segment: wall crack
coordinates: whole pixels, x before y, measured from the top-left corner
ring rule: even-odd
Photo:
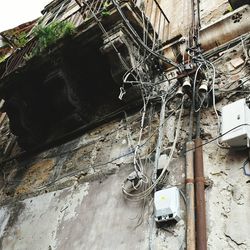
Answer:
[[[238,246],[242,246],[241,245],[245,246],[247,245],[243,242],[238,242],[235,240],[229,235],[225,233],[224,234],[226,237],[227,238],[229,239]]]

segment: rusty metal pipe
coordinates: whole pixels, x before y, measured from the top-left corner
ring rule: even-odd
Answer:
[[[196,138],[195,141],[195,162],[194,166],[195,184],[195,193],[196,215],[196,242],[197,250],[206,250],[207,248],[206,226],[206,210],[205,205],[206,207],[205,198],[205,187],[204,176],[203,159],[203,155],[202,142],[201,138]]]
[[[187,199],[186,206],[187,215],[186,222],[186,249],[189,250],[195,250],[195,212],[194,191],[194,151],[192,150],[194,147],[194,141],[190,141],[186,143],[186,151],[187,149],[186,158],[186,201]]]

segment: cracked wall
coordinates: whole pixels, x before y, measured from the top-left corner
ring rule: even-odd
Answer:
[[[1,191],[0,197],[2,205],[0,210],[1,232],[0,236],[2,249],[127,249],[131,249],[131,243],[134,249],[147,249],[152,246],[158,249],[166,248],[169,244],[184,247],[185,230],[184,223],[185,213],[184,204],[182,200],[182,212],[183,218],[179,223],[164,230],[156,227],[152,215],[153,208],[152,200],[142,203],[131,203],[122,197],[121,185],[133,168],[133,159],[129,145],[137,140],[140,121],[140,113],[127,118],[127,122],[123,119],[109,123],[92,131],[73,141],[54,149],[52,149],[26,161],[13,163],[4,168],[5,176],[5,184]],[[167,179],[171,181],[171,185],[177,185],[182,189],[184,184],[184,163],[183,158],[177,158],[180,153],[176,152],[176,159],[169,170],[169,175]],[[155,145],[155,135],[148,141],[149,124],[143,138],[143,142],[148,142],[141,153],[146,156],[141,159],[152,161],[154,160],[145,158]],[[165,138],[164,151],[168,148],[174,132],[169,131]],[[157,127],[159,118],[156,112],[150,127],[154,132]],[[153,165],[148,163],[147,167],[149,172]],[[173,117],[171,117],[171,124],[174,124]],[[128,138],[128,131],[131,131],[130,138]],[[177,171],[181,174],[176,176]]]
[[[152,200],[148,200],[146,204],[140,203],[131,203],[123,198],[121,190],[121,185],[133,168],[132,148],[136,143],[140,126],[141,113],[137,112],[105,124],[83,135],[77,139],[28,159],[21,159],[10,162],[1,167],[2,186],[0,192],[0,249],[9,250],[42,249],[40,250],[69,249],[75,250],[82,249],[185,249],[185,201],[181,199],[182,220],[175,225],[157,227],[154,222]],[[208,250],[224,249],[250,249],[250,243],[248,234],[250,227],[248,222],[250,201],[249,192],[249,177],[245,176],[242,167],[248,156],[248,150],[238,151],[218,148],[215,141],[204,146],[204,167],[208,185],[206,192]],[[249,76],[249,61],[236,67],[232,59],[246,59],[243,48],[239,46],[227,53],[221,52],[217,58],[212,58],[217,68],[227,74],[217,74],[219,88],[223,88],[229,84],[233,87],[238,87],[239,81]],[[175,185],[184,191],[185,175],[184,147],[188,128],[189,112],[187,108],[183,116],[181,137],[175,151],[173,161],[169,167],[164,186],[170,186]],[[145,163],[146,169],[150,174],[153,166],[155,145],[157,136],[157,127],[159,123],[159,112],[157,108],[150,123],[149,119],[143,135],[142,159]],[[202,112],[201,119],[202,137],[205,142],[217,136],[217,121],[214,109],[210,107]],[[174,140],[176,121],[175,111],[166,122],[163,148],[160,160],[160,165],[164,165]],[[213,20],[227,9],[227,1],[220,1],[218,10],[216,8],[218,1],[201,1],[201,6],[204,25]],[[232,92],[218,92],[216,108],[220,111],[222,106],[233,101],[247,96],[249,86],[249,79],[242,89]],[[7,138],[8,132],[7,122],[1,128],[1,139]],[[172,103],[168,108],[168,114],[177,107],[177,103]],[[7,141],[5,140],[0,146],[5,149]],[[15,145],[13,153],[19,149]]]
[[[207,211],[208,243],[209,249],[250,249],[250,241],[247,234],[250,228],[248,221],[250,214],[249,207],[250,203],[249,190],[249,176],[244,175],[243,165],[249,154],[249,150],[243,149],[229,149],[218,148],[216,141],[203,147],[204,156],[205,176],[209,179],[210,187],[206,189]],[[217,76],[219,79],[219,87],[223,89],[227,86],[235,91],[217,92],[217,99],[219,100],[216,106],[217,110],[221,110],[222,106],[242,98],[249,97],[249,86],[250,82],[249,75],[250,71],[249,64],[249,60],[246,56],[246,51],[242,44],[238,44],[238,46],[234,47],[225,53],[220,53],[221,57],[215,60],[215,66],[220,70]],[[218,136],[218,129],[216,116],[212,108],[202,112],[201,122],[201,126],[203,130],[204,139],[210,139]],[[237,61],[239,65],[233,65]],[[244,85],[240,84],[244,81]],[[226,71],[226,74],[221,73]]]

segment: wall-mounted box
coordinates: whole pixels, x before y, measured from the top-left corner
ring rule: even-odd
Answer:
[[[249,147],[250,135],[250,110],[247,104],[245,99],[241,99],[237,101],[227,105],[222,108],[222,114],[221,133],[226,134],[222,136],[222,142],[226,142],[229,145],[233,147],[240,147],[245,146]]]
[[[180,216],[180,195],[179,191],[177,187],[172,187],[167,189],[166,189],[155,192],[154,197],[155,217],[155,221],[158,222],[163,222],[172,220],[179,221],[181,217]]]

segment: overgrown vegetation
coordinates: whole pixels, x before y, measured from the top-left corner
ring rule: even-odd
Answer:
[[[53,22],[46,26],[43,26],[39,25],[34,29],[34,33],[33,33],[37,39],[37,44],[36,46],[31,53],[25,55],[24,59],[28,60],[35,56],[40,54],[49,46],[56,43],[57,40],[64,37],[72,35],[76,32],[76,29],[74,25],[70,22],[66,21],[61,21],[63,22]]]
[[[4,60],[5,62],[5,59],[9,56],[5,55],[2,55],[4,56],[0,56],[0,62],[1,64]]]
[[[28,42],[27,35],[25,32],[21,32],[15,39],[14,37],[14,42],[17,47],[20,48],[24,46],[26,46],[24,45]]]

